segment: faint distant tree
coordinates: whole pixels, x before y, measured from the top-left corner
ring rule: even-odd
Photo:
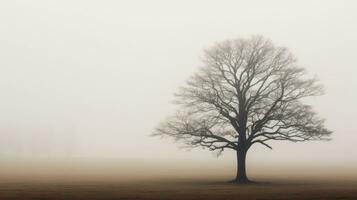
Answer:
[[[170,136],[183,141],[190,146],[196,147],[201,146],[212,151],[216,150],[220,153],[227,148],[236,151],[237,159],[237,174],[234,182],[241,183],[249,182],[246,173],[246,156],[247,152],[253,144],[260,144],[271,149],[268,141],[275,140],[286,140],[294,142],[313,140],[328,140],[331,132],[324,127],[324,120],[318,117],[311,107],[302,101],[303,98],[322,94],[322,86],[317,84],[315,79],[308,76],[303,68],[297,66],[296,61],[292,55],[286,48],[274,46],[271,41],[260,36],[255,36],[248,39],[229,40],[218,44],[205,51],[204,64],[197,73],[188,80],[186,85],[176,95],[177,99],[176,103],[181,105],[180,112],[165,121],[155,130],[154,135]]]

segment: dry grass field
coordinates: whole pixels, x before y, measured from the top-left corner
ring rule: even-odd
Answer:
[[[224,200],[233,199],[241,199],[248,200],[252,199],[261,200],[278,199],[282,200],[287,199],[309,199],[313,200],[342,199],[357,199],[357,182],[340,182],[336,183],[328,182],[296,182],[292,181],[286,182],[277,181],[275,182],[245,185],[234,185],[222,182],[204,181],[190,181],[182,181],[178,182],[170,181],[144,181],[139,183],[111,182],[40,182],[24,182],[0,183],[0,199],[7,199],[11,200],[24,199],[34,199],[43,200],[47,199],[76,200],[107,199],[105,200],[120,199],[143,199],[183,200],[220,199]]]
[[[0,200],[47,200],[51,199],[68,200],[113,200],[117,199],[138,200],[160,199],[165,200],[200,200],[229,199],[246,200],[252,199],[261,200],[278,199],[282,200],[289,199],[309,199],[313,200],[342,199],[357,199],[357,180],[353,171],[341,170],[348,173],[339,178],[325,175],[321,169],[311,170],[301,169],[301,171],[293,170],[296,174],[292,175],[287,166],[285,172],[281,170],[275,171],[266,169],[261,173],[257,170],[252,169],[251,177],[258,183],[246,185],[235,185],[227,182],[234,172],[234,167],[226,166],[205,165],[204,169],[198,164],[180,166],[176,163],[168,164],[153,164],[137,162],[117,162],[91,161],[85,162],[73,161],[61,162],[57,161],[51,162],[29,161],[2,161],[0,169]],[[267,173],[271,176],[263,176]]]

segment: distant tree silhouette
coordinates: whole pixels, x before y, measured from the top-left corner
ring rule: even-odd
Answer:
[[[176,95],[176,103],[181,105],[180,112],[165,121],[155,130],[154,135],[171,136],[178,140],[183,141],[190,146],[196,147],[201,146],[220,153],[227,148],[236,151],[237,159],[237,174],[234,182],[241,183],[249,182],[246,173],[246,156],[247,152],[253,144],[260,144],[271,149],[269,140],[286,140],[296,142],[312,140],[328,140],[331,132],[324,127],[324,120],[318,117],[311,107],[303,102],[303,98],[322,94],[322,86],[316,83],[316,79],[308,76],[303,68],[297,66],[296,61],[292,55],[286,48],[274,46],[271,41],[260,36],[255,36],[248,39],[229,40],[218,44],[205,51],[204,64],[197,73],[188,80],[186,85]]]

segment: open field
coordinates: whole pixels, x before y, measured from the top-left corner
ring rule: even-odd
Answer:
[[[265,200],[272,199],[322,199],[357,199],[357,180],[353,168],[338,171],[337,168],[321,168],[299,169],[287,166],[279,169],[272,169],[265,167],[263,171],[252,168],[250,176],[258,184],[242,185],[235,185],[227,182],[234,174],[234,166],[200,162],[191,162],[191,164],[179,165],[179,163],[152,163],[121,161],[38,161],[6,161],[2,160],[0,170],[0,200],[34,199],[39,200],[53,199],[68,200],[83,200],[100,199],[104,200],[121,199],[173,199],[187,200],[194,199],[242,199],[246,200],[253,199]],[[335,173],[333,177],[329,171]]]
[[[204,181],[183,181],[179,182],[169,181],[145,181],[138,183],[128,183],[117,181],[119,182],[76,182],[38,183],[24,182],[0,183],[0,199],[7,199],[11,200],[20,199],[37,199],[41,200],[50,199],[74,199],[78,200],[103,199],[162,199],[168,200],[181,199],[245,199],[245,200],[254,199],[266,200],[271,199],[319,199],[323,200],[330,199],[357,199],[357,182],[334,183],[328,182],[310,182],[306,183],[300,182],[284,182],[278,181],[274,182],[249,185],[234,185],[222,182]]]

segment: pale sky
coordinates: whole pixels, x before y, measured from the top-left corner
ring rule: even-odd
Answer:
[[[279,142],[273,144],[273,151],[256,145],[249,151],[248,161],[260,166],[268,163],[317,163],[338,165],[357,164],[357,127],[355,123],[357,81],[356,77],[357,29],[357,1],[300,0],[296,1],[215,1],[211,0],[189,1],[178,0],[174,1],[120,1],[100,0],[22,1],[0,1],[0,157],[72,157],[162,160],[216,160],[215,155],[205,150],[181,150],[178,144],[169,139],[154,138],[149,136],[157,124],[176,111],[171,103],[177,90],[201,64],[200,60],[204,49],[219,41],[259,34],[269,38],[276,44],[288,47],[298,59],[300,65],[305,67],[310,74],[317,76],[326,89],[326,95],[310,99],[319,115],[327,119],[326,126],[334,132],[332,142],[317,142],[299,143]],[[228,152],[220,159],[235,162],[234,153]]]

